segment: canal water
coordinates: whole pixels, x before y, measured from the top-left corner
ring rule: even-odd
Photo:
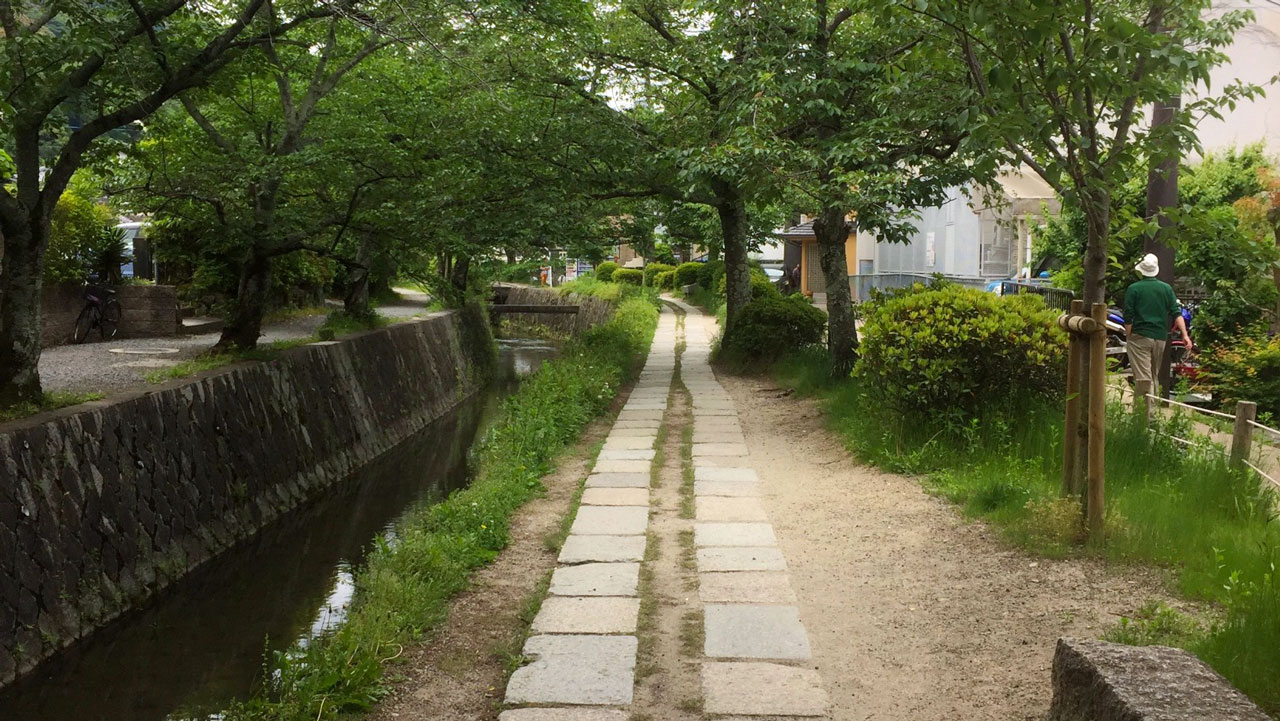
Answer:
[[[178,718],[214,718],[230,699],[246,697],[260,675],[265,655],[339,626],[354,589],[352,573],[377,537],[390,538],[396,521],[410,508],[440,499],[469,481],[467,453],[484,431],[502,399],[517,387],[520,379],[558,352],[554,345],[536,340],[500,339],[498,377],[488,389],[361,470],[318,501],[270,526],[252,541],[230,551],[167,590],[154,604],[123,618],[56,657],[0,693],[0,721],[161,721]]]

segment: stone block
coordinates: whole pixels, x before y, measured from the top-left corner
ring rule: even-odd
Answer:
[[[582,536],[570,535],[562,546],[558,560],[560,564],[574,564],[592,562],[614,562],[639,561],[643,559],[647,540],[645,536],[619,536],[597,535]]]
[[[754,603],[787,605],[796,603],[796,596],[790,584],[788,574],[781,572],[717,572],[699,574],[699,597],[703,603]]]
[[[585,506],[642,506],[647,507],[649,503],[649,490],[644,488],[587,488],[582,495],[581,504]]]
[[[649,473],[651,462],[646,460],[607,460],[598,460],[593,467],[593,471],[600,473]]]
[[[762,489],[760,483],[712,481],[695,481],[695,495],[701,497],[757,497],[762,495]]]
[[[694,432],[692,439],[694,444],[726,443],[731,444],[746,444],[744,434],[738,429],[730,430],[704,431],[699,429]]]
[[[746,457],[749,453],[749,449],[745,444],[729,443],[694,443],[692,446],[692,455],[694,458],[705,457],[719,457],[723,456],[734,457]]]
[[[597,457],[597,465],[602,461],[627,460],[633,460],[652,461],[656,454],[656,450],[652,448],[636,449],[610,449],[606,448],[601,450]]]
[[[576,708],[521,708],[502,712],[498,717],[499,721],[628,721],[630,716],[626,711],[614,709]]]
[[[549,594],[563,596],[636,596],[639,571],[639,563],[588,563],[580,565],[559,567],[553,572],[549,590]]]
[[[759,477],[754,469],[745,467],[721,467],[699,466],[695,468],[695,481],[745,482],[759,482]]]
[[[826,716],[829,702],[818,673],[814,670],[761,662],[709,662],[703,664],[702,681],[705,714],[713,715],[776,716]]]
[[[768,518],[763,506],[757,498],[745,497],[727,497],[705,496],[696,499],[696,520],[706,522],[766,522]]]
[[[695,544],[699,547],[770,547],[778,544],[771,524],[756,522],[700,522],[695,524]]]
[[[1047,721],[1266,721],[1269,717],[1226,680],[1186,650],[1157,646],[1135,647],[1101,641],[1062,638],[1058,640],[1052,668],[1054,694]]]
[[[639,598],[615,597],[576,597],[550,596],[545,599],[530,628],[534,634],[635,634],[639,607]]]
[[[533,658],[533,662],[516,670],[509,679],[505,702],[514,704],[529,703],[582,705],[625,705],[631,703],[637,642],[634,636],[540,635],[529,638],[523,650],[524,655]]]
[[[808,660],[812,655],[806,632],[799,619],[796,606],[728,604],[707,604],[704,608],[704,627],[705,631],[704,652],[708,658],[743,658],[781,660]]]
[[[580,506],[571,529],[571,534],[578,535],[643,535],[648,529],[648,508],[625,506],[614,507],[600,506]]]
[[[709,547],[696,549],[699,572],[756,571],[784,571],[787,567],[780,549],[767,547]]]
[[[647,434],[632,436],[625,435],[617,436],[611,434],[606,440],[603,447],[603,451],[618,450],[652,450],[657,437],[656,434],[646,433]]]
[[[649,446],[644,447],[650,447],[656,438],[658,424],[654,424],[653,428],[643,427],[638,428],[626,427],[620,427],[615,425],[610,432],[606,444],[613,440],[618,440],[626,438],[647,438],[649,442]]]
[[[650,484],[650,478],[649,473],[628,473],[611,472],[607,473],[594,473],[588,476],[586,483],[586,488],[647,488]]]

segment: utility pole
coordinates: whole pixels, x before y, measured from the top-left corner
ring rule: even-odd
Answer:
[[[1163,157],[1150,159],[1150,164],[1146,200],[1146,215],[1148,219],[1157,218],[1158,226],[1157,231],[1144,239],[1144,252],[1155,254],[1159,260],[1159,270],[1158,279],[1172,285],[1175,278],[1174,270],[1175,252],[1166,242],[1172,224],[1165,210],[1179,205],[1178,173],[1181,156],[1181,148],[1175,148]],[[1152,130],[1172,123],[1181,106],[1180,95],[1153,104]],[[1167,342],[1161,362],[1158,382],[1163,396],[1169,396],[1171,383],[1171,354]]]

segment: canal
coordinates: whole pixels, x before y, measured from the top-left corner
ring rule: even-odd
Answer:
[[[341,625],[354,590],[352,573],[377,538],[392,540],[396,521],[410,508],[440,499],[469,481],[468,450],[483,434],[503,398],[517,388],[520,379],[556,353],[555,345],[536,340],[500,339],[498,376],[488,389],[330,490],[323,499],[278,521],[249,542],[230,551],[172,587],[146,608],[130,614],[52,659],[0,692],[0,721],[156,721],[215,718],[230,700],[247,696],[260,676],[264,657]]]

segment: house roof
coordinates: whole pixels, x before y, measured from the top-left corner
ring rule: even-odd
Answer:
[[[808,222],[787,228],[777,234],[780,238],[793,240],[814,238],[813,221]]]
[[[1057,197],[1053,188],[1038,175],[1028,171],[1023,167],[1000,174],[997,178],[997,182],[1002,188],[1010,200],[1025,199],[1052,199]]]

